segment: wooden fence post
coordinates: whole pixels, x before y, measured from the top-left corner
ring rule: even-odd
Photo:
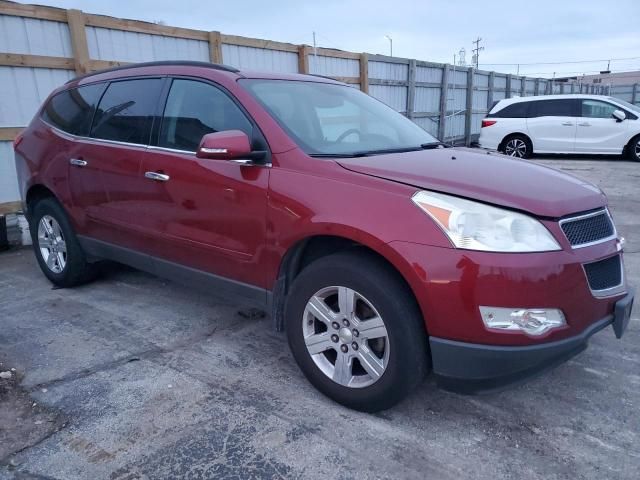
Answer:
[[[69,28],[72,47],[74,58],[75,70],[77,74],[81,75],[89,72],[90,68],[89,65],[90,59],[86,34],[85,21],[85,17],[82,11],[75,9],[69,9],[67,12],[67,21]]]
[[[440,93],[439,112],[438,139],[443,142],[445,141],[446,133],[447,112],[448,100],[449,68],[448,64],[444,64],[442,68],[442,73]]]
[[[359,61],[360,63],[359,69],[360,75],[360,87],[361,91],[368,94],[369,90],[369,86],[368,63],[368,53],[361,53]]]
[[[407,84],[407,96],[406,115],[408,119],[413,119],[415,94],[416,68],[416,60],[414,59],[409,60]]]
[[[465,131],[464,136],[465,146],[469,147],[471,144],[471,134],[473,106],[474,77],[474,67],[468,67],[467,76],[466,104],[465,121]]]
[[[219,64],[223,63],[222,51],[221,44],[221,35],[219,31],[210,31],[209,34],[209,47],[210,61],[213,63]]]
[[[300,45],[298,48],[298,69],[299,73],[308,74],[309,72],[309,47],[306,45]]]

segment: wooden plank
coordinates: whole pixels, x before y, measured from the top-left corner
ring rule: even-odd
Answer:
[[[153,23],[136,20],[124,19],[101,15],[86,14],[86,25],[89,26],[149,34],[166,36],[205,41],[209,40],[209,32],[199,30],[161,25]]]
[[[413,118],[415,98],[416,69],[416,65],[415,60],[411,60],[409,64],[407,81],[408,87],[407,86],[406,112],[408,118],[411,119]]]
[[[274,41],[252,38],[231,35],[221,34],[221,39],[223,44],[235,45],[274,50],[291,52],[296,53],[299,51],[299,45]]]
[[[10,202],[0,203],[0,216],[21,212],[23,210],[22,203],[18,201],[13,201],[15,202]]]
[[[75,9],[71,9],[67,11],[67,21],[69,26],[72,48],[74,54],[76,74],[77,73],[81,75],[89,72],[89,59],[90,61],[85,25],[85,15],[79,10]]]
[[[0,127],[0,141],[13,141],[16,136],[25,128],[23,127]]]
[[[344,51],[336,49],[322,48],[317,48],[316,50],[318,55],[338,58],[359,60],[360,54],[352,52]]]
[[[439,114],[438,135],[438,139],[443,142],[446,140],[446,131],[447,113],[449,89],[449,66],[445,63],[442,67],[442,73],[440,89]]]
[[[470,147],[471,145],[471,137],[472,117],[473,111],[472,104],[473,100],[474,80],[474,67],[469,67],[467,71],[466,99],[465,124],[465,132],[464,136],[465,142],[465,146]]]
[[[63,57],[55,57],[25,54],[0,53],[0,65],[5,66],[30,67],[39,68],[46,68],[72,70],[75,70],[75,63],[73,58]]]
[[[369,92],[369,88],[368,65],[368,53],[361,53],[360,56],[360,88],[362,92],[367,93]]]
[[[299,45],[298,50],[298,72],[304,74],[309,74],[309,47],[305,45]]]
[[[56,21],[61,22],[67,22],[67,17],[65,9],[36,5],[27,5],[8,1],[0,0],[0,15],[6,15]]]
[[[219,31],[210,31],[208,39],[209,44],[210,60],[212,63],[221,64],[223,63],[222,49],[221,47],[222,43],[221,39],[221,35]]]
[[[349,84],[359,84],[360,82],[360,77],[351,77],[329,76],[327,77],[337,81]]]
[[[116,67],[123,66],[130,64],[131,62],[118,61],[96,60],[90,60],[88,63],[88,67],[89,71],[94,72],[101,70],[108,69]]]

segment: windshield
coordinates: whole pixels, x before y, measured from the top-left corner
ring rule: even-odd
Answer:
[[[636,105],[633,104],[615,97],[608,97],[611,101],[615,102],[637,113],[640,113],[640,106]]]
[[[391,108],[354,88],[342,85],[301,81],[279,80],[245,79],[240,81],[269,112],[307,154],[314,156],[343,156],[382,153],[389,151],[399,151],[418,150],[429,144],[438,144],[437,140],[421,128]]]

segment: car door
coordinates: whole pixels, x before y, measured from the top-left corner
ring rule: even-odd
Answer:
[[[244,166],[228,161],[196,158],[195,152],[202,137],[207,133],[229,130],[242,130],[253,139],[255,150],[267,150],[266,141],[249,117],[228,93],[212,83],[186,78],[174,78],[171,83],[158,136],[143,162],[142,175],[147,183],[142,200],[147,222],[153,226],[155,241],[162,247],[162,259],[230,279],[253,285],[264,286],[265,277],[260,268],[255,268],[265,241],[267,193],[269,173],[269,166]],[[158,268],[168,267],[166,263],[158,262]]]
[[[578,106],[578,99],[552,99],[536,100],[531,103],[527,120],[527,128],[529,136],[532,140],[534,152],[559,153],[574,153]]]
[[[576,152],[607,154],[620,154],[628,139],[628,132],[629,122],[616,120],[612,115],[615,110],[621,110],[621,108],[608,102],[594,99],[581,99],[581,115],[578,119],[576,138]]]
[[[154,247],[149,241],[150,236],[148,222],[139,200],[147,185],[140,173],[143,158],[147,150],[154,121],[159,112],[159,101],[164,78],[145,78],[125,79],[110,82],[100,101],[94,117],[89,139],[83,140],[83,160],[87,164],[80,168],[91,168],[99,170],[101,186],[106,193],[106,200],[87,213],[90,224],[89,236],[116,245],[136,250],[148,251]]]

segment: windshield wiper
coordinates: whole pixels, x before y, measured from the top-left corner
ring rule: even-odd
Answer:
[[[316,153],[308,154],[312,157],[325,158],[353,158],[388,154],[418,151],[426,149],[438,148],[442,146],[445,147],[447,146],[441,142],[434,142],[430,143],[425,143],[415,147],[407,147],[387,149],[367,150],[344,153]]]
[[[422,149],[426,149],[445,148],[449,148],[450,146],[442,142],[437,141],[439,142],[433,142],[421,144],[420,147]]]

